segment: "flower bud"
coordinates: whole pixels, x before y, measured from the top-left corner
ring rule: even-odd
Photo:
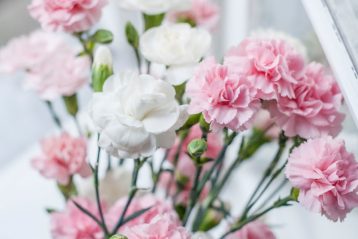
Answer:
[[[218,225],[222,220],[224,218],[227,211],[230,211],[230,205],[226,203],[216,200],[213,205],[216,208],[213,208],[209,209],[207,213],[205,214],[203,219],[202,222],[199,227],[199,231],[203,231],[204,232],[208,231]]]
[[[78,106],[78,102],[77,95],[75,94],[71,96],[64,96],[63,98],[66,108],[67,112],[72,116],[76,116],[78,112],[79,107]]]
[[[189,144],[187,149],[190,156],[194,159],[200,159],[200,158],[206,151],[208,146],[206,140],[202,139],[196,139],[192,141]]]
[[[122,235],[115,235],[111,237],[109,238],[111,239],[128,239],[126,236]]]
[[[108,47],[103,46],[99,46],[101,47],[98,47],[95,53],[93,66],[92,71],[92,82],[93,90],[96,92],[101,92],[103,88],[104,83],[113,73],[113,67],[112,56],[110,51]]]

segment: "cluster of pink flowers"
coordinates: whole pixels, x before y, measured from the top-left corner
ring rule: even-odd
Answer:
[[[202,131],[199,125],[194,125],[185,139],[183,141],[181,145],[179,140],[181,139],[177,138],[175,144],[170,150],[168,156],[168,161],[172,163],[176,160],[175,157],[178,156],[176,169],[177,179],[181,178],[185,185],[181,185],[181,189],[179,195],[177,195],[177,201],[184,204],[188,203],[190,191],[193,186],[196,167],[194,163],[187,153],[187,148],[189,144],[192,140],[197,139],[202,137]],[[212,132],[208,134],[207,140],[207,144],[208,148],[203,157],[211,158],[213,159],[217,158],[220,151],[223,143],[221,139],[220,134]],[[174,196],[178,192],[177,187],[177,183],[173,181],[171,185],[168,185],[171,181],[170,179],[171,175],[170,173],[164,173],[160,179],[160,184],[163,188],[167,188],[169,186],[169,193]],[[201,197],[203,198],[207,195],[209,188],[204,188]],[[204,164],[204,171],[208,169],[211,165],[211,163]]]
[[[211,0],[191,0],[191,7],[187,10],[175,11],[169,12],[168,16],[169,20],[174,22],[181,21],[188,21],[194,23],[196,26],[205,28],[212,31],[215,30],[219,20],[219,6]]]
[[[0,72],[10,73],[18,71],[25,71],[25,87],[36,91],[40,97],[45,100],[52,100],[61,96],[70,96],[77,92],[88,81],[90,69],[90,62],[87,56],[77,57],[78,51],[67,42],[64,37],[53,33],[49,33],[42,31],[36,31],[26,36],[20,37],[9,42],[4,48],[0,50]]]
[[[131,239],[160,238],[170,238],[187,239],[191,238],[190,234],[184,227],[180,226],[180,221],[170,203],[163,200],[159,199],[152,195],[148,194],[140,197],[136,197],[131,204],[127,212],[126,216],[130,215],[140,210],[151,207],[151,209],[122,226],[118,233],[122,234]],[[70,201],[64,211],[55,213],[51,215],[52,235],[54,239],[59,239],[63,238],[72,239],[89,239],[91,238],[100,239],[104,238],[103,232],[97,224],[74,205],[75,204]],[[117,222],[126,204],[127,198],[121,198],[109,211],[103,203],[103,210],[109,229],[112,229]],[[73,200],[93,214],[98,217],[98,211],[95,202],[82,198],[74,198]]]
[[[68,32],[70,33],[86,31],[87,30],[98,21],[101,16],[102,8],[107,4],[107,0],[69,0],[65,1],[51,0],[33,0],[29,7],[29,11],[32,17],[38,20],[41,24],[44,29],[54,31],[58,30]]]
[[[358,164],[355,160],[353,154],[347,152],[343,141],[327,136],[315,139],[311,139],[294,150],[290,156],[288,162],[286,169],[286,176],[294,187],[300,189],[299,200],[301,204],[309,210],[323,214],[328,218],[334,221],[343,220],[348,212],[358,206]]]
[[[304,138],[309,138],[327,135],[335,136],[339,133],[344,116],[339,111],[342,101],[342,96],[333,76],[321,65],[317,63],[306,64],[304,56],[287,41],[283,39],[266,38],[256,38],[251,37],[243,41],[240,45],[229,50],[225,57],[223,65],[217,64],[212,58],[202,61],[194,77],[188,82],[187,93],[191,100],[189,108],[190,113],[202,112],[207,122],[211,123],[212,130],[226,127],[237,132],[251,127],[257,113],[261,107],[261,101],[265,101],[263,105],[269,110],[273,119],[282,130],[290,137],[298,135]]]
[[[40,172],[40,174],[49,179],[55,179],[59,183],[63,185],[67,185],[73,175],[78,174],[83,177],[91,176],[91,171],[89,166],[86,160],[87,156],[87,145],[85,139],[81,138],[76,138],[71,136],[67,133],[62,133],[61,135],[48,138],[42,141],[41,146],[42,151],[42,155],[35,157],[32,161],[32,166]]]

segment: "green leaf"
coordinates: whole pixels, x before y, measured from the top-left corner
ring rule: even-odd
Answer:
[[[109,238],[111,239],[128,239],[126,236],[122,235],[115,235],[111,237]]]
[[[98,29],[91,37],[91,38],[94,42],[104,44],[108,44],[112,42],[113,40],[113,36],[112,32],[109,31],[104,29]]]
[[[126,37],[128,42],[133,48],[138,49],[139,45],[139,36],[138,32],[134,26],[131,22],[127,22],[125,29]]]
[[[151,15],[143,14],[143,16],[145,24],[145,31],[146,31],[154,27],[160,26],[164,19],[165,15],[164,13],[156,15]]]

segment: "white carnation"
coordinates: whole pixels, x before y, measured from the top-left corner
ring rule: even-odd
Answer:
[[[188,65],[196,63],[208,52],[211,44],[211,37],[210,33],[202,29],[192,28],[189,24],[179,23],[181,24],[164,25],[150,29],[143,34],[140,40],[140,49],[144,57],[149,61],[169,66],[176,65]]]
[[[191,0],[117,0],[119,4],[119,6],[125,9],[130,10],[136,10],[141,11],[149,15],[154,15],[166,12],[170,10],[180,10],[185,9],[190,7]]]
[[[192,238],[193,239],[211,239],[213,238],[209,235],[203,232],[198,232],[194,234]]]
[[[149,156],[159,147],[168,148],[173,145],[176,137],[175,130],[179,128],[185,121],[187,117],[186,106],[179,106],[175,99],[175,90],[169,83],[155,78],[149,75],[139,75],[133,72],[126,72],[111,77],[104,83],[103,92],[94,94],[90,107],[90,115],[96,126],[97,130],[100,134],[99,145],[114,156],[135,158],[141,156]]]

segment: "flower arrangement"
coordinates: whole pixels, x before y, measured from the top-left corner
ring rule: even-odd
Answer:
[[[107,0],[33,0],[28,10],[47,32],[39,30],[11,41],[0,51],[0,71],[7,73],[22,71],[27,89],[34,90],[47,105],[60,132],[43,140],[41,146],[41,153],[32,160],[32,167],[48,180],[54,180],[65,201],[63,209],[48,209],[51,222],[51,234],[54,239],[205,239],[213,238],[266,239],[276,238],[263,216],[274,210],[297,204],[313,212],[321,214],[333,221],[343,221],[347,214],[358,205],[358,164],[351,153],[347,152],[344,142],[336,137],[341,130],[344,114],[340,112],[343,97],[333,76],[324,65],[307,60],[304,48],[298,41],[281,33],[270,32],[253,34],[226,52],[221,61],[210,55],[211,35],[219,18],[220,8],[211,0],[117,0],[119,8],[142,13],[144,29],[140,29],[128,22],[123,30],[137,60],[137,67],[116,72],[110,48],[105,45],[112,44],[113,34],[106,29],[94,29]],[[246,202],[242,199],[234,201],[244,206],[238,215],[221,196],[232,176],[241,165],[250,163],[257,152],[266,144],[277,144],[277,152],[259,177],[259,182]],[[77,93],[86,86],[93,91],[87,110],[93,128],[85,131],[78,121],[79,105]],[[52,106],[53,102],[61,98],[67,111],[77,125],[77,132],[69,131]],[[153,65],[163,65],[163,73],[156,73]],[[80,178],[91,181],[85,186],[79,182]],[[140,179],[147,181],[148,187],[141,187]],[[77,44],[70,44],[69,38],[78,39]],[[275,198],[280,190],[286,197]],[[282,174],[286,177],[282,183],[277,182]]]

